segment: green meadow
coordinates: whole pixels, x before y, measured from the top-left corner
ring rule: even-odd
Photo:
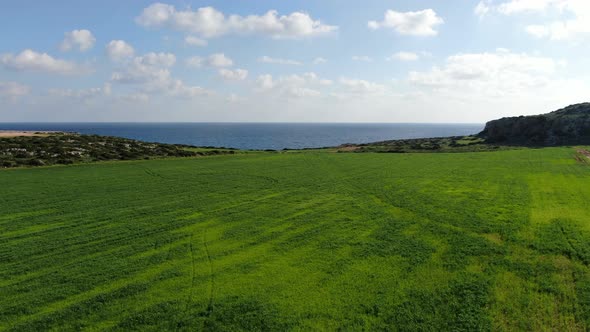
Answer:
[[[457,331],[491,330],[584,331],[590,328],[590,167],[573,147],[470,153],[342,153],[320,152],[259,153],[180,159],[113,162],[0,171],[0,331],[166,331],[308,331],[312,330]]]

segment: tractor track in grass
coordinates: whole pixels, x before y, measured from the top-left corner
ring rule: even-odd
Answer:
[[[582,263],[583,265],[588,266],[590,265],[589,263],[583,256],[576,247],[575,243],[571,239],[563,225],[559,225],[559,228],[562,234],[565,238],[573,253],[573,257],[570,257]]]
[[[190,237],[189,238],[189,245],[191,260],[191,283],[188,296],[187,303],[186,302],[185,312],[188,312],[189,307],[192,302],[193,293],[194,289],[196,272],[195,261],[193,242],[194,233],[191,233]]]
[[[203,233],[203,242],[207,257],[208,265],[209,265],[210,281],[210,288],[208,304],[207,311],[207,315],[208,317],[211,313],[213,309],[214,292],[215,286],[215,281],[213,273],[213,267],[210,252],[207,241],[207,229],[205,229]]]
[[[145,173],[150,176],[153,177],[157,177],[162,179],[166,178],[159,173],[150,168],[144,166],[143,168]]]
[[[213,269],[211,256],[207,241],[207,228],[205,228],[203,232],[202,241],[205,251],[209,268],[209,276],[210,274],[209,281],[210,285],[209,290],[207,307],[204,313],[203,325],[201,330],[206,330],[207,322],[211,316],[213,309],[214,294],[215,286],[215,282],[213,273]]]

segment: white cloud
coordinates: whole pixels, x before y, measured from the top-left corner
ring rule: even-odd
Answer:
[[[274,58],[267,56],[263,56],[258,59],[258,62],[265,63],[273,64],[290,65],[302,65],[302,63],[298,61],[289,59]]]
[[[233,65],[233,60],[227,57],[222,53],[216,53],[218,54],[213,54],[209,56],[208,60],[208,64],[213,67],[229,67]]]
[[[371,21],[367,24],[369,28],[375,30],[382,28],[390,28],[402,35],[425,36],[434,36],[438,34],[435,27],[444,23],[443,19],[437,15],[435,11],[431,9],[426,9],[421,11],[409,12],[399,12],[392,10],[388,10],[386,11],[384,20],[380,22],[375,21]]]
[[[347,93],[357,95],[367,95],[365,94],[373,95],[377,94],[377,95],[386,93],[386,86],[376,83],[358,79],[341,78],[339,83],[344,87]]]
[[[317,65],[329,62],[327,61],[328,60],[322,57],[318,57],[316,58],[311,62],[315,65]]]
[[[167,53],[149,53],[144,55],[133,58],[130,62],[125,64],[125,70],[121,71],[117,71],[113,73],[111,78],[113,82],[128,84],[157,84],[157,82],[169,82],[171,79],[170,71],[166,68],[173,66],[177,58],[173,54]]]
[[[83,89],[49,89],[49,94],[53,96],[86,102],[94,98],[102,96],[110,96],[112,92],[110,83],[105,83],[102,87]]]
[[[8,99],[10,101],[15,101],[19,98],[28,95],[30,92],[30,87],[21,84],[16,82],[4,82],[0,81],[0,100],[4,99]]]
[[[258,91],[270,93],[271,96],[278,98],[293,98],[316,97],[322,94],[319,90],[323,87],[329,86],[333,84],[332,80],[322,79],[312,72],[296,75],[282,76],[275,80],[272,76],[268,74],[259,76],[256,81],[258,87]]]
[[[540,24],[531,24],[526,27],[526,32],[537,38],[548,38],[552,40],[567,40],[590,36],[590,1],[584,0],[513,0],[496,3],[489,0],[481,3],[487,9],[484,14],[495,12],[504,15],[513,15],[531,13],[540,13],[545,14],[549,12],[557,13],[561,18],[557,20],[543,22]]]
[[[120,100],[134,104],[141,103],[145,103],[149,101],[149,95],[148,95],[144,93],[134,93],[130,94],[124,95],[120,97]]]
[[[240,103],[248,101],[246,100],[248,99],[235,94],[230,94],[226,99],[228,102],[233,103]]]
[[[106,48],[106,52],[109,58],[114,61],[120,61],[124,59],[133,57],[135,53],[134,48],[123,40],[112,40],[107,44]]]
[[[127,84],[147,84],[161,82],[168,82],[171,78],[170,70],[157,67],[147,66],[134,62],[125,69],[121,71],[116,71],[111,75],[111,79],[113,82]]]
[[[534,12],[543,11],[547,10],[550,6],[555,5],[562,6],[568,1],[560,0],[512,0],[501,4],[496,7],[497,11],[503,14],[508,15],[517,14],[527,12]]]
[[[309,14],[302,12],[294,12],[288,15],[279,16],[277,11],[272,10],[262,15],[249,15],[244,17],[239,15],[231,15],[227,17],[223,13],[212,7],[203,7],[194,11],[190,9],[182,10],[177,10],[174,6],[160,3],[155,3],[144,9],[140,16],[136,17],[136,23],[147,28],[170,28],[196,34],[205,38],[211,38],[231,34],[243,35],[252,34],[258,34],[267,35],[277,39],[312,37],[325,35],[336,31],[338,27],[323,24],[320,20],[313,20]]]
[[[527,34],[528,33],[534,37],[541,39],[550,35],[550,31],[548,27],[541,25],[530,25],[526,27]]]
[[[208,43],[207,40],[202,39],[194,36],[186,36],[184,40],[185,45],[193,46],[197,46],[202,47],[207,46]]]
[[[176,61],[176,55],[169,53],[157,53],[151,52],[139,57],[136,57],[133,61],[141,63],[145,65],[153,66],[170,67],[174,65]]]
[[[490,4],[490,0],[483,0],[478,3],[479,4],[475,7],[474,12],[475,14],[481,18],[488,14],[491,10]]]
[[[17,55],[9,54],[0,55],[0,62],[5,68],[19,71],[46,72],[67,75],[88,73],[90,71],[88,67],[81,66],[73,62],[71,62],[54,58],[46,53],[39,53],[30,49],[26,49]]]
[[[271,89],[275,86],[272,75],[268,74],[263,74],[258,77],[256,81],[258,87],[262,90],[267,90]]]
[[[394,54],[389,58],[390,60],[409,61],[415,61],[419,60],[420,56],[416,53],[412,52],[407,52],[401,51],[403,52],[398,52]]]
[[[422,87],[427,87],[453,94],[459,93],[466,95],[491,97],[522,96],[533,90],[547,85],[551,83],[553,75],[560,64],[550,58],[514,53],[500,48],[497,52],[486,53],[459,54],[448,57],[445,64],[442,68],[434,67],[428,72],[410,72],[408,80],[412,83]]]
[[[194,57],[190,57],[185,60],[185,63],[187,67],[198,68],[202,67],[204,65],[205,59],[199,56],[192,56]]]
[[[197,68],[206,66],[220,68],[233,66],[233,60],[222,53],[217,53],[209,56],[205,58],[198,56],[194,56],[186,59],[185,63],[188,67]]]
[[[174,97],[192,98],[194,97],[211,94],[212,92],[197,86],[187,86],[183,81],[173,78],[168,68],[174,64],[176,59],[174,55],[167,53],[149,53],[142,56],[136,57],[130,62],[125,64],[125,68],[114,72],[111,77],[111,82],[122,84],[137,85],[142,89],[138,93],[147,95],[158,94],[162,94]]]
[[[354,61],[371,62],[374,60],[371,57],[367,56],[352,56],[352,60]]]
[[[60,46],[61,51],[69,51],[73,49],[77,49],[80,51],[86,51],[90,49],[95,45],[96,39],[90,31],[85,29],[81,30],[74,30],[70,32],[66,32],[65,37]]]
[[[224,80],[231,81],[241,81],[246,79],[248,75],[248,71],[243,69],[238,69],[232,70],[223,68],[219,70],[219,74]]]
[[[193,98],[203,96],[208,96],[213,94],[213,92],[198,86],[188,86],[181,81],[182,80],[174,79],[169,82],[169,84],[165,88],[166,93],[171,96],[175,97],[188,98]]]

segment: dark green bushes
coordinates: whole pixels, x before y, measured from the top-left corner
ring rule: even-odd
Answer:
[[[144,142],[116,137],[109,137],[93,135],[57,134],[44,137],[26,137],[4,138],[0,139],[0,167],[7,168],[22,166],[41,166],[59,164],[66,165],[84,162],[115,160],[136,160],[166,157],[188,157],[235,153],[235,150],[220,150],[216,149],[197,151],[191,151],[188,146]]]

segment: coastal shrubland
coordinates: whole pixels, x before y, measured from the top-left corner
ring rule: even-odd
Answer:
[[[92,135],[83,135],[71,133],[53,133],[40,136],[0,137],[0,167],[9,168],[23,166],[44,166],[58,164],[67,165],[77,163],[118,160],[127,160],[148,159],[168,157],[191,157],[235,153],[233,149],[221,149],[209,147],[205,148],[200,148],[189,146],[146,142],[116,137]]]

